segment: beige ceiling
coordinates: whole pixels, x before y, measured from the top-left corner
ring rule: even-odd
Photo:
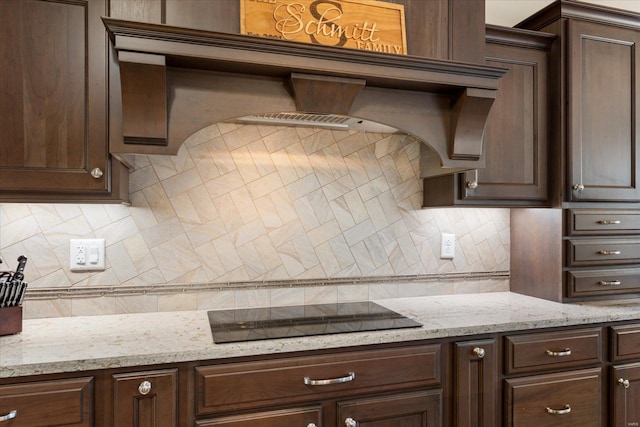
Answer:
[[[515,25],[538,10],[553,2],[553,0],[486,0],[486,22],[490,24],[501,25],[510,27]],[[585,2],[613,7],[638,12],[640,13],[640,0],[584,0]]]

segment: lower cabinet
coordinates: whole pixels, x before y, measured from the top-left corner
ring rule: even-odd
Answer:
[[[0,386],[0,424],[12,427],[46,427],[55,426],[78,427],[93,426],[94,410],[94,377],[80,377],[74,378],[45,381],[38,381]]]
[[[178,426],[178,385],[177,380],[178,376],[177,369],[167,369],[163,370],[116,374],[112,376],[114,394],[113,411],[114,425],[120,427],[136,427],[140,426],[167,427]]]
[[[411,427],[442,426],[441,354],[440,344],[431,344],[346,352],[338,352],[334,354],[275,358],[257,361],[198,366],[195,371],[196,426],[253,427],[299,426],[314,427]]]
[[[459,342],[454,343],[454,370],[455,398],[453,403],[454,407],[454,425],[460,427],[487,427],[497,425],[497,395],[498,353],[495,339],[480,340]]]
[[[610,378],[611,382],[610,390],[612,395],[610,413],[611,411],[611,427],[627,427],[640,426],[640,363],[634,363],[612,367]]]
[[[594,427],[601,426],[602,413],[601,402],[602,375],[600,367],[590,369],[526,377],[506,380],[505,389],[507,412],[507,417],[506,421],[508,426],[539,426]]]

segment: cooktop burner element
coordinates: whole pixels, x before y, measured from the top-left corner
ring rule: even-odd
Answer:
[[[345,303],[308,305],[208,311],[208,315],[213,337],[215,343],[223,343],[306,336],[417,327],[421,327],[421,324],[398,313],[372,302],[351,302]]]

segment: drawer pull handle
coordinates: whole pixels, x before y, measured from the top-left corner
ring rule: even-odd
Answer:
[[[357,427],[357,422],[353,419],[349,417],[345,419],[345,427]]]
[[[621,284],[621,281],[619,280],[613,280],[611,281],[600,281],[599,280],[598,285],[605,286],[616,286]]]
[[[484,358],[485,354],[485,350],[483,348],[479,347],[475,347],[473,350],[473,354],[477,356],[479,358]]]
[[[566,404],[563,409],[553,409],[549,407],[545,408],[547,412],[548,413],[554,415],[563,415],[568,414],[571,412],[571,408],[569,404]]]
[[[142,381],[144,382],[141,382],[138,388],[139,393],[143,395],[146,395],[151,392],[152,388],[152,386],[151,382],[147,381]]]
[[[351,372],[346,376],[337,378],[317,380],[316,379],[312,379],[308,377],[304,377],[304,385],[325,385],[338,384],[353,381],[355,378],[355,372]]]
[[[16,418],[17,414],[17,410],[13,410],[8,413],[8,414],[1,416],[0,417],[0,422],[7,421]]]
[[[621,253],[621,251],[617,250],[612,251],[606,250],[602,250],[598,251],[598,254],[603,255],[620,255]]]
[[[629,380],[621,378],[619,380],[618,378],[618,383],[624,387],[625,389],[629,388],[630,384]]]
[[[621,224],[621,221],[619,220],[600,220],[596,223],[603,225],[614,225]]]
[[[548,356],[557,357],[571,356],[572,352],[570,348],[568,348],[562,351],[556,351],[548,350],[548,348],[545,352]]]

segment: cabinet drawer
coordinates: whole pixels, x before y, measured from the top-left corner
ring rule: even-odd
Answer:
[[[634,359],[640,359],[640,324],[634,324],[630,325],[615,326],[610,328],[611,332],[611,357],[612,361],[620,361]]]
[[[624,234],[640,234],[640,211],[636,210],[569,210],[567,214],[568,216],[568,226],[567,228],[569,235],[601,235]]]
[[[567,262],[568,266],[586,266],[595,265],[622,264],[640,262],[640,238],[598,239],[589,239],[571,240],[567,241]]]
[[[600,327],[590,329],[563,331],[510,336],[506,336],[506,364],[505,369],[507,374],[526,373],[551,369],[582,366],[593,363],[601,362],[602,335]]]
[[[4,416],[15,411],[15,418],[5,423],[10,427],[39,427],[56,426],[77,427],[93,425],[93,377],[86,377],[62,380],[44,381],[0,386],[0,416]]]
[[[577,270],[567,271],[567,297],[582,297],[612,295],[636,293],[640,293],[640,268],[625,268]]]
[[[280,410],[257,412],[246,414],[221,417],[211,419],[196,421],[195,427],[244,427],[249,426],[272,427],[322,425],[321,408],[319,405],[309,407],[295,408]]]
[[[506,380],[507,420],[507,426],[554,426],[581,427],[600,426],[602,418],[601,409],[601,388],[602,376],[600,368],[590,369]]]
[[[198,415],[238,409],[267,407],[277,404],[301,402],[310,399],[318,399],[349,394],[354,392],[381,391],[440,384],[441,378],[441,351],[439,345],[426,345],[391,349],[386,349],[317,356],[293,357],[261,361],[196,367],[196,410]]]

